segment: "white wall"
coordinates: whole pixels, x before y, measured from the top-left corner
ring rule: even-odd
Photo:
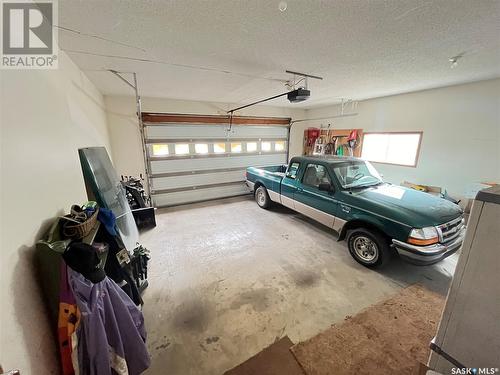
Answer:
[[[105,146],[109,149],[109,142],[103,98],[86,77],[63,52],[59,54],[59,70],[1,71],[1,223],[0,275],[0,362],[5,369],[20,369],[22,374],[53,374],[59,372],[59,361],[52,333],[58,328],[49,326],[48,319],[40,292],[35,280],[33,264],[34,244],[55,216],[67,211],[72,204],[86,201],[86,194],[77,149],[86,146]]]
[[[306,127],[332,124],[337,128],[362,128],[366,131],[424,131],[417,168],[375,164],[386,180],[398,184],[404,180],[443,187],[450,193],[460,197],[464,196],[474,183],[485,181],[500,181],[500,79],[491,80],[362,101],[357,108],[358,116],[331,120],[302,122],[292,125],[290,156],[302,154],[303,132]],[[141,144],[135,111],[134,97],[106,96],[105,101],[114,163],[119,174],[137,175],[144,172]],[[198,102],[153,98],[142,98],[143,111],[197,114],[222,114],[235,105],[218,103]],[[339,114],[339,106],[330,106],[306,110],[259,105],[242,111],[241,115],[289,117],[295,119],[324,117]]]
[[[356,112],[360,115],[336,120],[309,121],[306,126],[317,126],[331,124],[336,128],[361,128],[369,132],[386,131],[423,131],[423,135],[419,160],[416,168],[388,165],[376,163],[376,167],[388,181],[398,184],[404,180],[418,183],[445,187],[451,195],[463,196],[474,182],[493,181],[500,182],[500,79],[485,81],[411,93],[368,100],[359,102]],[[307,118],[315,118],[334,115],[339,113],[338,105],[307,110]]]
[[[119,174],[132,175],[137,175],[144,172],[144,167],[139,129],[136,115],[135,98],[126,96],[106,96],[105,100],[114,164]],[[142,98],[142,110],[146,112],[158,112],[188,114],[215,115],[223,115],[228,110],[238,105],[204,102],[154,98]],[[260,105],[239,111],[237,115],[249,116],[290,117],[294,119],[305,118],[305,110],[274,107]],[[296,155],[302,152],[301,142],[291,142],[290,155]],[[297,137],[301,139],[304,131],[294,127],[291,136],[293,138]]]

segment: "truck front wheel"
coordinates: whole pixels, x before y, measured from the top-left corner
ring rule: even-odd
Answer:
[[[356,228],[348,232],[347,241],[348,247],[351,255],[357,262],[367,267],[374,268],[383,266],[390,260],[391,254],[389,246],[384,236],[377,232],[362,228]]]
[[[270,207],[271,203],[271,201],[268,193],[265,187],[261,186],[255,190],[255,199],[259,207],[266,209]]]

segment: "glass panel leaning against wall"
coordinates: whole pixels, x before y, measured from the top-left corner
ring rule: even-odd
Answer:
[[[363,139],[361,157],[369,161],[407,166],[416,166],[419,154],[420,145],[422,136],[422,132],[409,132],[405,133],[401,132],[387,133],[365,133]]]

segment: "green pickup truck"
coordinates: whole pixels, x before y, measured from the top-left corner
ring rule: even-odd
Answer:
[[[377,267],[385,264],[390,260],[392,253],[397,252],[404,260],[421,265],[433,264],[454,253],[460,248],[465,234],[465,223],[462,210],[459,206],[447,200],[422,192],[384,182],[378,172],[369,162],[354,157],[293,157],[288,165],[283,165],[259,168],[249,167],[246,172],[246,184],[253,191],[257,204],[262,208],[268,208],[274,202],[284,205],[325,225],[337,232],[341,241],[346,238],[350,253],[356,261],[368,267]]]

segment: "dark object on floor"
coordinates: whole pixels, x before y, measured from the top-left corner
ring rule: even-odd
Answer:
[[[444,297],[419,285],[415,285],[404,289],[394,297],[374,305],[355,315],[304,342],[295,345],[291,349],[297,360],[308,375],[333,374],[339,375],[348,374],[418,374],[419,362],[426,363],[430,352],[429,344],[436,331],[444,304]]]
[[[290,348],[293,344],[289,338],[285,336],[246,361],[232,369],[225,372],[224,375],[305,375],[305,374],[290,351]]]
[[[146,229],[150,229],[156,227],[155,210],[153,207],[147,207],[131,210],[137,226],[140,230]]]

